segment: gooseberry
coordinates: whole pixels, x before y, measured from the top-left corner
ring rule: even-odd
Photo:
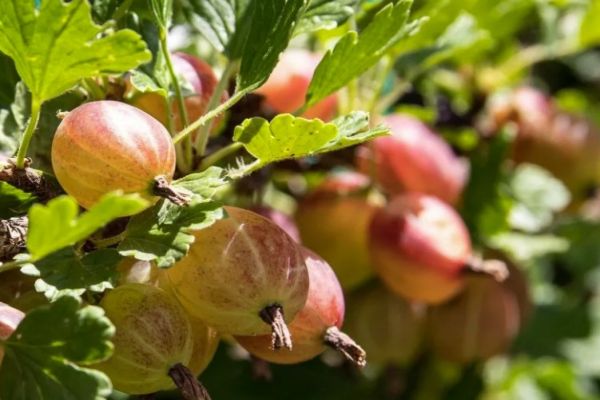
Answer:
[[[236,340],[253,355],[267,361],[276,363],[287,364],[299,363],[313,358],[320,354],[329,346],[339,351],[347,358],[357,365],[364,366],[366,362],[366,353],[350,337],[339,330],[343,323],[345,307],[342,289],[331,267],[320,257],[308,249],[302,250],[309,276],[309,290],[306,303],[289,326],[291,334],[294,339],[294,347],[290,352],[273,351],[270,345],[271,341],[270,337],[265,335],[257,336],[237,336]]]
[[[292,347],[286,323],[291,321],[302,308],[306,300],[309,284],[308,273],[299,249],[295,241],[273,222],[251,211],[234,207],[225,207],[228,216],[207,228],[194,233],[195,241],[185,257],[161,275],[161,285],[170,288],[187,311],[223,334],[242,335],[268,334],[271,329],[274,347]]]
[[[153,286],[136,283],[131,283],[120,286],[106,294],[100,305],[117,330],[113,338],[114,352],[109,359],[94,366],[108,375],[116,389],[129,394],[144,394],[174,388],[175,384],[172,379],[173,372],[184,366],[189,365],[194,349],[194,338],[192,326],[184,310],[173,297],[163,290]]]
[[[458,363],[467,363],[479,360],[485,360],[506,350],[519,330],[519,313],[518,306],[515,296],[500,283],[491,277],[483,275],[468,276],[464,291],[448,302],[431,308],[428,317],[427,329],[430,346],[433,352],[443,359]]]
[[[403,366],[413,361],[421,348],[424,330],[426,309],[421,305],[411,303],[390,291],[378,282],[374,282],[363,287],[349,296],[345,326],[345,331],[361,344],[369,356],[369,362],[381,365],[392,365]]]
[[[184,203],[182,196],[169,187],[168,183],[172,178],[175,168],[175,149],[169,134],[161,124],[149,115],[138,109],[127,104],[113,101],[97,101],[84,104],[69,112],[59,125],[54,137],[51,151],[53,168],[57,179],[65,191],[72,196],[85,208],[90,208],[106,193],[117,190],[121,190],[126,193],[137,193],[155,203],[160,195],[179,203]]]
[[[400,114],[395,114],[382,118],[383,122],[391,129],[392,135],[378,138],[362,146],[357,153],[357,163],[360,171],[374,178],[386,193],[394,194],[413,191],[433,195],[451,204],[455,204],[459,198],[467,179],[467,164],[453,153],[449,145],[426,125],[415,118]]]
[[[367,245],[368,237],[368,225],[376,207],[367,199],[365,191],[369,184],[367,176],[352,172],[334,174],[327,178],[310,194],[300,201],[295,217],[303,244],[317,253],[331,265],[344,289],[350,290],[358,286],[372,276],[372,270]]]
[[[471,256],[471,242],[466,226],[455,210],[442,201],[434,197],[418,193],[409,193],[393,198],[385,208],[376,211],[370,225],[369,247],[374,269],[391,290],[409,299],[431,303],[437,303],[447,300],[462,288],[463,282],[461,273]]]

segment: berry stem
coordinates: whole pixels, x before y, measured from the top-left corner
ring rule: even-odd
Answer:
[[[359,367],[364,367],[366,364],[366,353],[355,341],[346,334],[340,331],[335,325],[327,329],[324,336],[324,340],[325,344],[342,353],[344,357]]]
[[[211,397],[205,387],[200,383],[189,369],[182,364],[178,363],[169,369],[169,375],[177,387],[179,389],[184,400],[211,400]]]
[[[176,144],[185,138],[201,126],[202,126],[212,119],[224,112],[242,99],[245,95],[247,91],[243,90],[233,94],[228,100],[202,116],[195,121],[191,123],[188,127],[184,129],[180,132],[174,137],[173,142]]]
[[[209,112],[216,108],[220,101],[224,92],[226,91],[229,84],[230,79],[232,75],[238,67],[238,63],[230,61],[226,66],[219,81],[212,94],[207,105],[206,111]],[[203,156],[205,154],[211,127],[212,127],[212,122],[208,122],[201,126],[197,134],[195,143],[195,147],[199,156]]]
[[[154,195],[165,198],[175,204],[179,206],[186,206],[189,202],[190,198],[187,194],[180,191],[171,186],[167,180],[164,176],[159,176],[154,179],[154,182],[151,191]]]
[[[202,171],[213,165],[222,159],[234,153],[244,146],[238,142],[234,142],[212,153],[203,159],[198,168],[198,170]]]
[[[160,49],[165,61],[171,82],[174,90],[181,122],[184,128],[189,125],[189,120],[183,94],[179,82],[178,78],[173,65],[171,55],[168,48],[168,35],[165,27],[161,27],[160,38]],[[189,136],[181,145],[182,151],[182,155],[184,159],[183,165],[187,168],[181,172],[188,173],[193,161],[193,152],[191,140]],[[167,115],[170,115],[170,102],[167,100]]]
[[[275,350],[285,347],[292,351],[292,342],[291,335],[284,319],[283,309],[279,304],[274,304],[264,308],[259,314],[263,321],[271,326],[272,332],[272,348]]]
[[[31,117],[25,131],[20,145],[18,151],[16,158],[16,167],[20,169],[25,168],[25,159],[31,140],[36,129],[38,124],[41,112],[41,102],[34,97],[32,97],[31,106]]]

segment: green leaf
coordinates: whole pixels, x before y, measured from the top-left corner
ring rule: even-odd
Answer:
[[[218,167],[213,166],[199,173],[190,174],[173,182],[172,186],[182,188],[191,192],[199,198],[207,200],[214,199],[218,192],[228,184],[228,182],[225,178],[225,173],[223,169]]]
[[[158,84],[148,75],[138,70],[134,70],[130,75],[130,81],[132,85],[135,89],[141,93],[156,93],[166,98],[168,94],[166,90],[164,89]]]
[[[271,1],[261,0],[254,3],[254,17],[242,55],[240,69],[237,81],[237,91],[251,91],[262,85],[267,79],[277,64],[280,53],[286,49],[300,17],[308,5],[308,0],[279,0]]]
[[[298,158],[336,150],[361,143],[375,137],[387,134],[389,130],[384,127],[369,129],[369,118],[367,113],[358,111],[338,118],[330,123],[326,123],[318,119],[310,120],[288,114],[280,114],[270,122],[262,118],[255,118],[247,119],[235,129],[233,140],[242,143],[246,149],[257,161],[249,166],[250,170],[255,170],[269,163],[291,158]],[[239,173],[245,174],[249,172],[243,168],[238,171],[231,172],[230,176],[235,176]]]
[[[13,89],[14,97],[8,108],[0,110],[0,151],[8,155],[13,155],[17,151],[21,138],[23,132],[30,115],[30,111],[31,97],[25,86],[22,82],[18,82]]]
[[[600,26],[598,22],[600,18],[600,0],[591,0],[589,3],[588,9],[582,22],[581,23],[579,35],[579,42],[582,47],[591,47],[600,43]]]
[[[161,30],[168,30],[170,26],[173,13],[173,0],[150,0],[150,7],[155,21]]]
[[[36,204],[29,210],[29,227],[27,241],[27,248],[35,261],[58,250],[71,245],[86,238],[98,229],[117,218],[138,213],[147,207],[148,202],[137,195],[125,195],[115,192],[103,196],[101,200],[88,211],[78,216],[79,207],[74,199],[68,196],[60,196],[50,201],[47,205]]]
[[[526,264],[532,262],[537,258],[551,254],[562,253],[569,249],[569,242],[563,238],[553,235],[534,235],[512,232],[506,232],[495,235],[489,239],[488,245],[505,253],[513,260],[520,264]]]
[[[448,26],[440,35],[435,38],[435,42],[428,46],[424,46],[413,52],[405,54],[397,59],[395,66],[398,71],[403,75],[413,76],[436,65],[451,59],[459,59],[463,61],[467,59],[473,59],[477,50],[487,49],[492,45],[491,38],[488,32],[480,28],[475,18],[470,14],[465,12],[460,14],[453,23]]]
[[[243,51],[254,14],[255,7],[251,6],[257,0],[188,0],[189,7],[186,11],[186,15],[191,24],[202,33],[205,38],[214,46],[216,50],[223,53],[232,60],[239,59]]]
[[[514,345],[515,350],[519,353],[525,353],[536,357],[553,356],[559,355],[561,349],[559,344],[566,339],[583,338],[589,336],[591,328],[591,322],[588,308],[580,304],[572,305],[549,304],[536,307],[529,322],[525,326]]]
[[[132,218],[127,226],[125,238],[118,248],[122,256],[130,256],[140,260],[155,261],[159,268],[168,268],[187,254],[190,246],[194,241],[193,231],[205,228],[224,217],[224,211],[220,204],[203,199],[199,196],[195,196],[193,200],[185,207],[177,206],[168,201],[162,201],[152,208]]]
[[[24,214],[36,200],[36,197],[17,188],[5,182],[0,182],[0,219],[4,219]]]
[[[348,20],[355,12],[355,8],[359,1],[355,0],[312,0],[309,5],[306,11],[302,16],[294,33],[296,35],[307,33],[323,29],[334,29]]]
[[[123,257],[114,249],[102,249],[86,254],[82,257],[76,254],[73,248],[65,248],[45,257],[39,261],[35,262],[35,266],[23,267],[22,272],[28,275],[37,276],[45,282],[45,293],[48,298],[53,298],[61,291],[67,290],[76,291],[89,290],[101,292],[108,288],[112,288],[118,279],[117,266]],[[36,283],[36,288],[41,286]]]
[[[37,400],[54,399],[77,400],[97,400],[105,398],[111,393],[111,385],[109,379],[101,372],[84,368],[77,365],[89,365],[107,359],[112,354],[112,346],[109,340],[114,335],[114,329],[101,308],[93,306],[80,307],[80,302],[76,297],[64,296],[49,305],[40,307],[27,314],[14,333],[4,344],[5,354],[0,371],[0,398],[15,400]]]
[[[172,186],[194,193],[191,202],[185,207],[177,206],[168,201],[162,201],[152,208],[132,218],[127,226],[125,238],[118,248],[121,254],[125,256],[131,256],[141,260],[155,260],[159,268],[167,268],[186,255],[194,239],[192,231],[205,228],[224,217],[224,210],[218,203],[213,200],[221,189],[228,184],[224,177],[224,171],[217,167],[212,167],[202,172],[191,174],[173,182]]]
[[[19,74],[35,98],[41,102],[56,97],[72,87],[81,79],[107,73],[121,73],[151,59],[145,44],[138,34],[130,30],[123,30],[113,33],[103,32],[104,28],[94,24],[91,17],[91,9],[87,0],[76,0],[66,3],[61,0],[43,1],[40,9],[36,10],[33,1],[5,0],[0,3],[0,50],[10,56],[14,61]]]
[[[510,223],[513,228],[529,232],[536,232],[546,227],[552,222],[554,214],[565,208],[570,201],[570,194],[567,188],[547,171],[540,167],[529,164],[522,164],[515,170],[509,183],[512,195],[516,201],[510,213]]]
[[[316,103],[342,87],[377,63],[379,59],[401,39],[407,34],[406,24],[413,0],[400,0],[397,4],[385,6],[359,36],[356,32],[350,32],[343,36],[333,49],[327,52],[316,70],[308,90],[306,101],[308,107]]]
[[[504,169],[504,164],[509,152],[512,136],[507,132],[501,132],[488,143],[474,151],[470,161],[470,176],[468,185],[464,192],[461,213],[471,233],[474,241],[484,241],[490,237],[509,230],[508,216],[512,207],[512,201],[505,188],[506,173]]]

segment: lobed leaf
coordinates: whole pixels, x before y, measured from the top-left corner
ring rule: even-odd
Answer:
[[[261,86],[266,81],[278,62],[279,55],[286,49],[299,20],[308,4],[308,0],[261,0],[253,3],[254,11],[254,16],[242,54],[237,86],[237,91],[251,91]]]
[[[118,73],[126,71],[150,60],[150,56],[145,43],[138,34],[130,30],[123,30],[112,33],[106,32],[104,28],[95,24],[92,19],[90,4],[85,0],[74,0],[67,3],[61,0],[43,1],[38,11],[32,1],[12,0],[0,1],[0,50],[12,58],[19,74],[35,98],[40,102],[56,97],[72,87],[81,79],[107,73]]]
[[[328,124],[318,119],[310,120],[288,114],[280,114],[270,122],[262,118],[255,118],[247,119],[235,129],[233,140],[242,143],[247,151],[258,160],[251,166],[253,170],[270,163],[292,158],[298,158],[336,150],[358,144],[389,132],[388,128],[380,127],[369,129],[369,118],[366,112],[355,112],[341,117]]]
[[[190,246],[194,241],[192,231],[206,228],[224,216],[223,208],[217,203],[195,198],[185,207],[177,206],[167,201],[162,201],[154,207],[132,218],[127,227],[125,238],[118,248],[122,256],[130,256],[140,260],[155,261],[158,268],[168,268],[187,254]]]
[[[64,296],[53,303],[38,308],[28,313],[11,337],[4,342],[5,354],[0,371],[0,399],[25,400],[61,399],[70,400],[95,400],[106,398],[111,392],[110,380],[101,372],[84,368],[78,365],[88,365],[102,361],[110,356],[112,352],[111,338],[114,334],[114,328],[101,308],[93,306],[80,307],[80,302],[76,297]]]
[[[100,228],[117,218],[138,213],[147,207],[148,202],[137,195],[123,195],[117,192],[106,194],[95,206],[78,217],[79,207],[74,199],[68,196],[60,196],[50,201],[47,205],[36,204],[29,210],[29,227],[27,241],[27,247],[34,261],[38,260],[54,252],[84,239]]]
[[[33,265],[24,267],[21,272],[39,277],[44,283],[35,283],[38,290],[43,288],[47,298],[55,298],[57,293],[61,293],[65,291],[71,291],[78,293],[84,290],[101,291],[114,286],[118,278],[117,266],[122,257],[116,249],[100,249],[81,256],[76,253],[73,248],[67,248],[51,254],[38,261]]]
[[[250,6],[255,0],[188,0],[189,7],[187,14],[188,19],[193,26],[200,31],[207,40],[214,46],[216,50],[225,54],[231,59],[240,59],[254,13],[254,7]]]
[[[227,184],[222,169],[216,167],[212,167],[200,173],[191,174],[179,180],[173,182],[173,186],[190,191],[193,195],[191,202],[185,207],[177,206],[168,201],[162,201],[152,208],[132,218],[127,226],[125,238],[118,248],[122,255],[129,256],[142,260],[154,260],[159,268],[167,268],[186,255],[194,239],[192,231],[205,228],[224,217],[224,211],[220,204],[212,200],[218,191]]]
[[[360,35],[352,31],[343,36],[332,50],[328,51],[317,68],[309,87],[306,99],[307,107],[313,105],[344,86],[377,63],[379,59],[410,31],[406,29],[406,24],[413,0],[400,0],[394,5],[388,5],[379,12]]]

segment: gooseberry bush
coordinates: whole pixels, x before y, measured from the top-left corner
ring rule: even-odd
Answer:
[[[600,120],[599,1],[467,0],[1,0],[0,5],[0,399],[204,399],[591,399],[600,397],[600,368],[593,358],[600,353],[600,288],[596,266],[600,263]]]

